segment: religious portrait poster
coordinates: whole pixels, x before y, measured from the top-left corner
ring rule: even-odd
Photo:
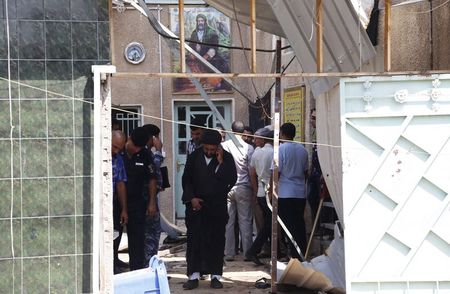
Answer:
[[[299,87],[288,88],[284,89],[283,100],[283,123],[289,122],[295,125],[296,129],[296,135],[294,140],[300,142],[304,141],[305,133],[305,86],[297,86]]]
[[[185,40],[188,45],[200,55],[207,60],[220,71],[226,73],[231,72],[230,67],[230,49],[214,46],[218,44],[227,46],[231,45],[230,22],[229,18],[215,9],[210,7],[194,7],[184,9],[184,14],[185,22],[184,26],[185,30]],[[208,93],[221,93],[231,91],[231,86],[222,78],[213,77],[215,78],[201,78],[200,82],[204,90]],[[173,78],[173,93],[178,94],[197,94],[198,92],[192,82],[186,78]],[[186,50],[186,66],[191,72],[200,73],[214,72],[208,68],[193,55]],[[178,8],[170,8],[170,29],[177,35],[179,35]],[[179,52],[172,53],[171,64],[171,70],[174,72],[180,72]],[[200,42],[205,44],[194,43]]]

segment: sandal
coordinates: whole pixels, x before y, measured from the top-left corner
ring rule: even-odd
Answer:
[[[263,277],[263,278],[258,279],[255,283],[255,287],[259,289],[266,289],[270,287],[271,287],[271,285],[270,280]]]

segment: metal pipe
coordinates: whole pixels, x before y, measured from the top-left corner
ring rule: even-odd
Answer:
[[[391,70],[391,0],[385,0],[385,8],[384,29],[384,68],[386,72],[392,71]]]
[[[339,72],[317,73],[255,73],[257,74],[249,73],[158,73],[136,72],[122,72],[112,75],[116,78],[122,78],[137,77],[146,78],[144,77],[153,78],[202,78],[213,77],[236,78],[301,78],[324,77],[349,77],[380,76],[384,76],[389,77],[401,75],[407,76],[414,75],[426,75],[424,76],[443,74],[448,74],[448,70],[434,70],[432,71],[409,71],[387,72]]]
[[[273,178],[272,191],[272,224],[271,247],[271,292],[276,294],[277,290],[276,284],[277,278],[277,244],[278,236],[277,232],[278,224],[277,220],[278,214],[278,196],[277,192],[278,180],[278,158],[279,138],[280,116],[281,85],[281,79],[276,77],[275,96],[275,114],[274,137],[274,156],[273,160],[274,166],[272,177]],[[277,51],[276,60],[276,72],[279,73],[281,72],[281,39],[279,38],[276,44]]]
[[[432,70],[434,67],[434,50],[433,30],[434,32],[433,27],[434,22],[433,21],[433,1],[431,0],[429,0],[430,21],[430,32],[429,36],[430,44],[430,69]]]
[[[316,28],[317,34],[316,45],[317,55],[316,54],[317,71],[319,73],[323,72],[323,31],[322,4],[322,0],[316,0]]]
[[[184,22],[185,24],[184,15],[184,0],[179,0],[178,6],[179,6],[178,16],[179,20],[179,37],[180,41],[179,45],[180,51],[180,64],[181,72],[184,73],[186,72],[186,66],[185,57],[186,53],[185,48],[185,31]]]
[[[257,0],[250,0],[250,27],[251,47],[252,73],[256,73],[256,22],[256,6],[255,1]]]
[[[163,116],[164,118],[163,111],[163,101],[164,103],[163,96],[163,80],[161,76],[159,79],[160,105],[160,118],[161,116],[160,123],[160,136],[163,140],[164,138],[164,129],[163,122],[164,124]],[[158,34],[158,40],[159,60],[159,72],[161,73],[163,72],[162,57],[162,44],[161,35]],[[159,4],[157,7],[158,14],[157,12],[158,20],[159,21],[161,21],[161,9]]]
[[[312,227],[310,237],[308,242],[306,251],[304,257],[306,261],[311,247],[312,240],[314,236],[317,225],[320,215],[324,200],[324,198],[321,198],[319,204],[318,208],[316,212],[316,216]]]
[[[274,118],[275,122],[274,129],[274,154],[273,161],[274,167],[272,176],[273,180],[272,187],[272,217],[271,232],[272,230],[271,239],[271,293],[277,293],[277,260],[278,224],[277,220],[278,214],[278,193],[277,195],[278,187],[278,162],[279,140],[280,118],[280,112],[275,112]]]

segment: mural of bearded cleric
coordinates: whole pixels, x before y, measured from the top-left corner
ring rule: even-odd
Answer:
[[[189,41],[189,46],[221,72],[230,72],[229,60],[224,58],[216,45],[219,44],[219,33],[213,27],[208,24],[208,19],[205,14],[200,13],[195,17],[196,24],[195,28],[192,32]],[[230,85],[221,78],[201,78],[200,82],[205,90],[213,92],[220,91],[227,91],[231,90]],[[186,57],[187,59],[187,64],[192,72],[205,73],[211,71],[192,54],[188,53]],[[220,29],[222,23],[218,22],[219,28]],[[195,42],[201,42],[207,44],[199,44]]]

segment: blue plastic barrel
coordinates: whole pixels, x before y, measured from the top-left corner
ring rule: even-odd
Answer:
[[[114,275],[114,294],[120,294],[169,294],[170,290],[168,282],[166,269],[163,261],[156,256],[153,256],[149,263],[149,267],[144,269]]]

